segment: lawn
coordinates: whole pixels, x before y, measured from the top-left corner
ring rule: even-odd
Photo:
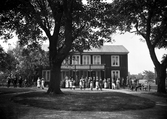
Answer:
[[[64,111],[109,111],[107,112],[115,111],[134,110],[138,110],[142,109],[151,108],[155,106],[155,102],[152,101],[148,99],[135,96],[127,94],[115,92],[95,91],[73,91],[68,90],[64,91],[64,94],[58,95],[49,95],[44,92],[34,92],[22,94],[16,96],[11,99],[14,101],[14,102],[22,104],[40,108],[55,110]]]

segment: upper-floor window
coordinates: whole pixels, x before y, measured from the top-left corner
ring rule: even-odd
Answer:
[[[80,64],[80,55],[73,55],[72,58],[72,63],[73,65],[77,65]]]
[[[90,55],[83,55],[82,58],[83,65],[87,65],[91,64],[91,60]]]
[[[101,64],[101,56],[99,55],[93,55],[93,64]]]
[[[111,66],[119,66],[120,65],[119,56],[111,56]]]
[[[70,63],[70,57],[69,57],[65,59],[64,59],[62,63],[62,65],[69,65]]]

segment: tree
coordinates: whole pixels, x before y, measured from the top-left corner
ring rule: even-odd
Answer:
[[[154,73],[151,71],[146,71],[146,69],[143,73],[144,75],[144,79],[147,79],[149,81],[153,81],[155,78],[155,73]]]
[[[13,69],[14,71],[17,63],[17,60],[15,58],[12,54],[12,52],[8,50],[7,54],[0,45],[0,71],[7,72],[11,72]]]
[[[143,75],[140,73],[136,76],[136,79],[140,80],[138,79],[143,79]]]
[[[149,52],[157,73],[158,85],[157,92],[165,93],[166,92],[165,85],[166,72],[167,64],[167,57],[165,56],[163,61],[162,62],[158,61],[155,51],[155,48],[167,48],[167,1],[165,0],[116,0],[112,3],[115,5],[115,9],[117,9],[119,16],[120,14],[123,18],[121,22],[122,24],[120,28],[123,31],[127,31],[134,32],[139,35],[141,35],[146,42]]]
[[[49,65],[48,57],[48,53],[41,49],[41,46],[36,44],[32,44],[34,45],[29,45],[26,47],[22,47],[18,45],[16,45],[16,47],[12,50],[13,52],[14,57],[18,60],[18,63],[16,67],[16,73],[25,77],[28,81],[32,82],[32,79],[34,79],[34,80],[41,76],[41,74],[43,67],[45,67]]]
[[[104,40],[110,41],[111,39],[110,35],[114,32],[119,20],[116,19],[115,11],[111,12],[111,8],[112,8],[111,4],[106,3],[99,0],[88,0],[87,5],[83,5],[82,0],[17,0],[18,4],[11,8],[9,13],[6,9],[2,13],[2,18],[6,18],[8,20],[4,20],[3,24],[0,29],[3,36],[7,39],[11,37],[11,32],[15,31],[18,36],[21,45],[28,44],[48,39],[49,41],[49,59],[50,63],[51,75],[48,93],[63,93],[60,89],[60,73],[61,65],[64,59],[68,56],[70,52],[77,51],[81,52],[85,49],[89,49],[91,47],[89,46],[98,47],[101,45]]]
[[[0,46],[0,72],[5,70],[7,65],[6,59],[7,55],[5,51],[3,49],[1,45]]]

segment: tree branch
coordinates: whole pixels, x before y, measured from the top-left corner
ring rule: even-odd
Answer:
[[[162,38],[167,31],[167,25],[165,25],[164,28],[161,33],[158,33],[158,36],[160,36],[156,38],[154,44],[153,42],[153,47],[156,47],[157,44]],[[161,25],[162,27],[162,24]]]
[[[152,46],[150,38],[151,30],[151,21],[153,14],[153,10],[148,8],[148,15],[146,27],[147,27],[146,30],[146,38],[145,38],[150,54],[151,58],[155,66],[155,67],[159,67],[160,63],[157,58],[156,54],[155,53],[154,47]]]
[[[145,40],[146,38],[146,34],[142,33],[138,28],[138,21],[136,19],[136,25],[135,26],[137,33],[141,35]]]
[[[167,55],[166,55],[162,63],[162,65],[166,67],[167,69]]]

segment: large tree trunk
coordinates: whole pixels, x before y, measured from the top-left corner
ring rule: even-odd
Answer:
[[[53,34],[54,35],[49,37],[50,41],[49,52],[49,57],[51,70],[51,74],[49,86],[48,93],[58,94],[62,94],[63,93],[60,88],[61,76],[61,65],[63,61],[68,55],[70,50],[71,50],[72,42],[73,42],[72,35],[72,10],[73,0],[70,1],[72,2],[67,3],[67,1],[64,1],[63,4],[63,11],[62,11],[55,17],[59,18],[57,20]],[[62,16],[64,12],[65,22],[65,30],[64,34],[65,38],[65,41],[64,41],[62,46],[58,46],[60,45],[59,42],[62,39],[59,39],[59,34],[62,17]]]
[[[157,84],[158,88],[157,86],[157,92],[160,93],[166,93],[165,78],[166,80],[166,68],[162,66],[158,69],[157,69],[156,73],[157,71]]]
[[[60,75],[61,77],[61,63],[54,63],[52,67],[51,68],[51,73],[50,77],[51,75],[50,79],[49,86],[47,93],[52,94],[63,94],[63,93],[60,88],[60,83],[61,79]]]

